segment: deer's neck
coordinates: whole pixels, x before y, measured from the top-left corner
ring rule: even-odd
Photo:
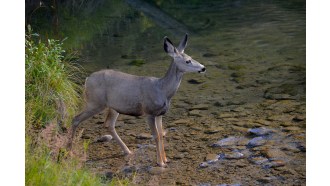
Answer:
[[[164,77],[160,79],[160,83],[162,91],[163,91],[168,99],[171,99],[174,95],[178,89],[182,80],[183,72],[179,70],[173,60],[169,68]]]

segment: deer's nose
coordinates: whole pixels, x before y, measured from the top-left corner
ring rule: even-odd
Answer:
[[[206,71],[205,67],[204,67],[199,71],[197,72],[202,73]]]

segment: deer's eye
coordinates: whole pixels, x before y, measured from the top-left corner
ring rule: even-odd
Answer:
[[[186,64],[190,64],[191,62],[191,60],[187,60],[186,63]]]

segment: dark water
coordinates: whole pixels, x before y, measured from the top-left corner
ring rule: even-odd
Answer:
[[[135,138],[138,133],[150,133],[144,119],[121,116],[118,122],[119,132],[125,142],[136,151],[136,156],[127,162],[123,157],[117,157],[121,150],[114,143],[108,146],[91,145],[89,166],[102,173],[107,171],[116,172],[134,166],[134,170],[138,172],[133,182],[139,184],[163,185],[184,184],[218,184],[225,183],[249,185],[269,184],[274,185],[289,184],[305,185],[305,145],[306,121],[305,116],[306,80],[306,20],[305,1],[200,1],[196,0],[190,1],[124,1],[105,1],[111,11],[103,13],[99,19],[108,24],[102,28],[95,26],[99,30],[81,50],[82,59],[80,64],[89,72],[107,68],[115,69],[132,74],[161,77],[166,72],[171,60],[163,50],[163,37],[168,36],[174,43],[178,43],[186,31],[189,35],[188,47],[185,52],[207,67],[206,75],[194,74],[186,74],[177,93],[173,98],[170,112],[164,118],[164,126],[169,132],[167,139],[167,151],[172,162],[169,166],[169,171],[159,175],[159,170],[150,168],[155,160],[155,149],[151,147],[142,149],[140,144],[153,144],[153,140],[145,141]],[[251,136],[246,137],[248,129],[255,127],[265,127],[276,132],[262,141],[257,147],[246,145],[224,149],[213,148],[209,145],[229,136],[240,137],[246,141],[253,140]],[[221,155],[234,152],[246,154],[236,160],[224,160],[201,169],[199,165],[214,154]],[[105,132],[94,122],[100,122],[105,119],[101,115],[92,120],[86,125],[85,138],[93,138]],[[259,166],[255,158],[263,160],[268,163]]]
[[[283,63],[289,61],[293,64],[305,67],[305,7],[303,1],[284,2],[280,1],[181,1],[174,2],[170,1],[158,1],[147,3],[152,9],[147,12],[128,1],[113,1],[114,6],[118,7],[118,11],[109,11],[109,15],[99,18],[108,22],[108,26],[95,35],[84,50],[83,54],[86,58],[83,64],[86,68],[94,70],[108,67],[112,68],[126,65],[135,59],[142,59],[147,63],[163,61],[165,55],[162,48],[162,40],[165,35],[169,36],[174,42],[178,42],[186,31],[190,35],[189,50],[190,54],[201,61],[210,59],[203,57],[210,53],[214,62],[219,63],[240,59],[246,61],[266,61],[270,63]],[[161,13],[161,18],[157,17]]]

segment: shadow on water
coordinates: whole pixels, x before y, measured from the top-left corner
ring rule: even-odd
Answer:
[[[153,140],[148,137],[150,131],[144,119],[121,115],[117,124],[118,131],[127,145],[136,153],[133,157],[123,157],[119,148],[113,141],[109,143],[94,143],[90,145],[88,166],[98,172],[105,174],[110,172],[118,175],[128,176],[136,172],[133,183],[143,185],[173,185],[177,184],[210,185],[220,184],[255,185],[283,185],[288,184],[305,185],[305,170],[306,96],[306,18],[305,1],[296,0],[292,1],[213,1],[194,0],[190,1],[141,0],[137,1],[129,0],[124,1],[110,0],[100,2],[100,6],[93,9],[92,13],[82,13],[83,17],[72,17],[62,20],[62,34],[68,36],[68,42],[79,49],[81,57],[81,65],[90,72],[106,68],[117,69],[121,71],[134,74],[160,77],[164,74],[170,63],[170,59],[163,51],[163,38],[166,34],[174,43],[178,43],[184,32],[190,33],[186,53],[206,66],[207,71],[206,75],[194,74],[186,74],[177,94],[173,97],[171,109],[164,119],[164,126],[168,132],[166,138],[166,151],[171,161],[165,171],[155,167],[155,149]],[[85,129],[83,137],[94,139],[106,133],[106,129],[96,123],[104,122],[104,115],[100,114],[80,126]],[[271,135],[255,134],[251,136],[251,131],[272,131]]]

